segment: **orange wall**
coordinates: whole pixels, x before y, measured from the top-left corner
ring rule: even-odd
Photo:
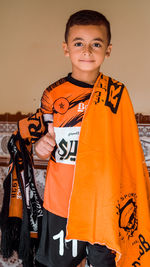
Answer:
[[[140,112],[150,114],[150,104],[149,106],[150,92],[149,87],[150,37],[149,31],[150,27],[150,18],[149,14],[150,8],[150,0],[99,0],[78,0],[74,1],[68,0],[5,0],[0,0],[0,77],[0,113],[21,111],[24,113],[33,112],[39,106],[41,94],[46,87],[57,79],[65,75],[71,70],[68,60],[64,58],[61,46],[63,39],[65,24],[70,14],[81,9],[94,9],[104,13],[111,23],[112,27],[112,41],[113,45],[112,56],[104,64],[101,70],[126,84],[132,100],[135,112]]]

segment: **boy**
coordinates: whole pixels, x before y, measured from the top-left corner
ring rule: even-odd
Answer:
[[[110,25],[107,19],[103,15],[98,12],[90,10],[82,10],[72,15],[67,22],[65,34],[65,42],[63,42],[63,48],[65,56],[70,58],[72,66],[72,73],[48,87],[44,92],[42,97],[41,106],[45,122],[48,126],[48,132],[36,143],[35,148],[36,154],[43,159],[50,158],[47,169],[47,174],[44,197],[44,207],[43,224],[41,237],[41,241],[36,258],[39,262],[47,266],[56,267],[74,267],[80,264],[85,264],[81,261],[86,257],[86,247],[88,247],[88,260],[91,266],[108,266],[115,267],[115,253],[104,246],[96,245],[92,245],[85,242],[75,240],[65,241],[66,229],[70,196],[72,187],[78,141],[82,119],[90,98],[94,84],[99,74],[100,68],[105,58],[110,56],[112,46],[110,42],[111,38]]]

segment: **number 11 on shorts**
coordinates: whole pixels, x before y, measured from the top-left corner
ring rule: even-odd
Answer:
[[[65,244],[69,242],[72,242],[72,257],[76,257],[77,255],[77,240],[65,240],[64,237],[64,232],[62,229],[58,234],[54,235],[53,238],[54,240],[58,240],[59,238],[59,255],[62,256],[64,255]]]

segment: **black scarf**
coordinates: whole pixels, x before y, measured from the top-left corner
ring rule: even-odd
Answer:
[[[38,193],[35,182],[33,167],[33,162],[32,143],[35,143],[46,131],[43,121],[41,110],[37,110],[37,112],[31,116],[18,122],[18,129],[11,137],[8,143],[8,148],[10,155],[10,161],[8,174],[4,181],[3,188],[4,186],[4,195],[2,209],[0,215],[0,225],[2,234],[1,241],[1,253],[5,259],[11,257],[14,251],[18,252],[18,257],[23,260],[23,266],[27,267],[34,266],[34,256],[41,230],[41,221],[43,213],[42,208],[42,201]]]

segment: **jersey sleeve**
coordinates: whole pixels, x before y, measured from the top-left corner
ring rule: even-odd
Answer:
[[[52,122],[53,120],[53,115],[52,117],[53,111],[53,102],[52,98],[51,93],[48,89],[45,89],[42,96],[41,101],[41,109],[43,113],[44,121],[47,122]]]

